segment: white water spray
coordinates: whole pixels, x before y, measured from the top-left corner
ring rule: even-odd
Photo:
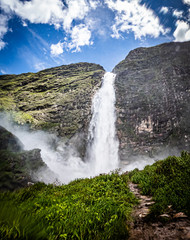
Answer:
[[[89,137],[88,135],[89,142],[87,152],[88,150],[88,157],[86,163],[81,159],[71,146],[68,146],[61,142],[52,134],[45,133],[41,131],[30,131],[20,126],[15,126],[10,123],[6,115],[0,115],[0,125],[15,134],[24,144],[24,150],[30,150],[36,148],[41,148],[41,155],[43,160],[54,174],[53,175],[47,170],[43,169],[36,173],[37,180],[47,183],[51,183],[55,181],[55,177],[61,183],[67,183],[77,178],[91,177],[103,173],[107,173],[112,170],[118,168],[118,143],[115,132],[115,122],[116,118],[114,109],[115,99],[114,85],[115,75],[112,73],[106,73],[103,79],[102,87],[98,90],[93,99],[92,108],[92,113],[93,113],[89,128]],[[51,143],[56,142],[55,148],[54,150]]]
[[[102,86],[95,95],[93,101],[92,105],[92,109],[93,115],[90,123],[88,140],[89,142],[88,151],[89,159],[95,173],[95,174],[108,172],[117,168],[119,164],[118,153],[118,141],[116,137],[115,123],[116,119],[115,110],[115,92],[114,88],[115,74],[108,72],[104,75]]]

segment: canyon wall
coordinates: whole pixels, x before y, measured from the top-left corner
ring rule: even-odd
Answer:
[[[117,73],[115,84],[116,92],[117,126],[118,137],[120,142],[120,156],[121,160],[125,160],[129,159],[133,156],[142,155],[147,155],[152,157],[159,153],[164,153],[173,154],[181,150],[190,150],[190,123],[189,119],[190,113],[190,42],[182,43],[168,43],[148,48],[139,48],[130,52],[127,57],[114,68],[113,72]]]
[[[189,119],[190,113],[190,42],[182,43],[167,43],[153,47],[147,48],[139,48],[130,52],[127,57],[116,66],[113,71],[117,74],[115,82],[117,120],[116,125],[120,151],[120,160],[127,160],[139,155],[143,155],[153,157],[159,154],[166,153],[166,155],[179,153],[182,150],[190,151],[190,123]],[[35,73],[29,73],[17,75],[4,75],[0,76],[0,111],[5,111],[10,113],[14,121],[20,124],[27,124],[34,129],[40,129],[55,133],[56,135],[77,143],[76,146],[82,157],[85,155],[88,128],[91,117],[91,110],[92,98],[101,85],[102,78],[105,72],[103,68],[99,65],[90,63],[77,63],[48,69]]]

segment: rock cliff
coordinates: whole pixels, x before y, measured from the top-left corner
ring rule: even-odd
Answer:
[[[133,156],[140,154],[148,155],[152,157],[156,153],[160,153],[167,150],[169,154],[174,153],[174,147],[177,150],[190,150],[190,123],[189,119],[190,113],[190,109],[189,105],[190,101],[190,42],[182,43],[168,43],[149,48],[139,48],[130,52],[128,56],[115,67],[113,71],[117,74],[115,84],[116,92],[117,126],[118,136],[120,143],[120,154],[121,160],[125,160]]]
[[[77,132],[87,127],[91,116],[91,99],[97,89],[101,84],[101,79],[104,73],[104,69],[100,65],[88,63],[77,63],[48,69],[35,73],[29,73],[17,75],[4,75],[0,76],[0,110],[10,112],[15,121],[20,124],[24,124],[28,123],[33,128],[51,131],[62,137],[70,138]]]
[[[35,149],[28,151],[23,151],[23,145],[18,138],[4,128],[0,126],[0,190],[14,190],[21,187],[27,186],[28,182],[35,181],[34,173],[35,173],[42,168],[47,168],[47,167],[42,160],[40,152],[40,149]]]
[[[127,57],[115,67],[113,71],[117,74],[115,83],[116,97],[117,122],[116,124],[118,136],[120,143],[120,156],[121,160],[125,160],[135,156],[144,154],[151,157],[166,150],[168,154],[175,154],[182,150],[190,150],[190,124],[189,120],[190,110],[189,106],[190,98],[190,42],[183,43],[168,43],[149,48],[139,48],[131,51]],[[91,116],[91,108],[92,98],[95,92],[101,86],[101,79],[105,71],[100,65],[88,63],[77,63],[44,70],[37,73],[31,73],[16,75],[6,75],[0,76],[0,111],[6,111],[10,112],[14,120],[20,124],[24,124],[28,123],[32,128],[47,130],[76,143],[75,145],[82,156],[85,154],[86,138],[86,134]]]

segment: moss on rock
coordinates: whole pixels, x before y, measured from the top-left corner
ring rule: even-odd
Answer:
[[[101,83],[101,79],[104,73],[104,69],[100,65],[88,63],[77,63],[48,69],[35,73],[28,73],[17,75],[4,75],[0,76],[0,111],[8,111],[12,114],[14,121],[20,124],[30,124],[32,128],[52,131],[61,136],[69,138],[82,128],[87,128],[90,119],[91,99],[95,92],[99,87]]]

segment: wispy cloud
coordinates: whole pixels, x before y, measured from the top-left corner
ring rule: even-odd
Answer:
[[[182,11],[175,9],[173,12],[173,16],[177,18],[182,18],[183,16],[183,11]]]
[[[44,62],[36,61],[38,62],[34,63],[34,69],[38,71],[42,70],[48,67],[47,66]]]
[[[1,74],[6,74],[6,71],[2,69],[0,71]]]
[[[90,29],[86,26],[82,27],[85,23],[85,19],[90,12],[92,10],[96,9],[101,2],[98,0],[66,0],[65,4],[60,0],[34,0],[28,1],[12,0],[6,1],[8,0],[0,0],[0,7],[7,13],[14,13],[22,19],[23,26],[27,26],[26,20],[32,23],[37,23],[54,25],[55,29],[59,29],[62,27],[65,32],[68,36],[68,39],[71,38],[71,42],[68,44],[68,48],[73,49],[75,48],[76,51],[80,51],[80,46],[88,45],[93,42],[88,39],[91,35]],[[79,31],[80,30],[83,32],[87,38],[87,40],[83,39]],[[74,20],[79,22],[73,24]],[[0,41],[1,46],[5,46]],[[58,44],[59,50],[62,48]],[[78,41],[76,40],[78,36]],[[53,51],[51,48],[51,53]]]
[[[28,28],[34,38],[38,40],[39,43],[46,52],[50,53],[50,58],[58,58],[65,51],[73,51],[71,52],[81,51],[82,47],[92,45],[96,36],[108,36],[114,38],[119,38],[126,37],[130,32],[134,34],[135,39],[142,39],[148,37],[156,38],[162,35],[166,35],[169,31],[169,29],[163,26],[160,22],[159,18],[152,9],[143,4],[141,0],[64,0],[32,0],[28,1],[14,0],[0,0],[0,6],[5,14],[0,14],[0,50],[4,48],[6,44],[2,39],[8,30],[8,17],[6,16],[16,15],[21,18],[23,26]],[[29,23],[40,24],[38,23],[53,25],[56,30],[63,30],[67,40],[57,40],[56,44],[48,43],[31,29],[28,27]],[[175,39],[179,39],[179,34],[182,30],[182,24],[176,23]],[[160,8],[160,13],[165,14],[169,12],[172,13],[172,8],[164,6]],[[173,10],[173,16],[179,19],[183,16],[183,11],[177,10]],[[109,19],[102,13],[106,13],[111,13]],[[190,0],[183,0],[184,4],[190,4]],[[97,14],[93,13],[97,10]],[[108,19],[106,23],[104,22]]]
[[[5,47],[7,43],[3,41],[4,34],[5,35],[8,31],[8,22],[9,18],[6,16],[2,14],[0,14],[0,50],[4,48]]]
[[[151,9],[149,9],[144,5],[142,5],[140,0],[133,0],[135,1],[127,0],[126,1],[120,0],[115,0],[117,1],[109,0],[105,0],[105,1],[110,9],[115,12],[115,22],[112,27],[113,31],[112,37],[118,38],[122,36],[123,33],[128,34],[129,32],[133,32],[136,39],[139,38],[145,37],[148,35],[152,37],[157,37],[161,34],[166,34],[168,30],[166,29],[160,24],[159,19],[154,13]]]
[[[167,14],[169,12],[169,8],[165,6],[163,6],[162,8],[161,6],[160,13]]]

